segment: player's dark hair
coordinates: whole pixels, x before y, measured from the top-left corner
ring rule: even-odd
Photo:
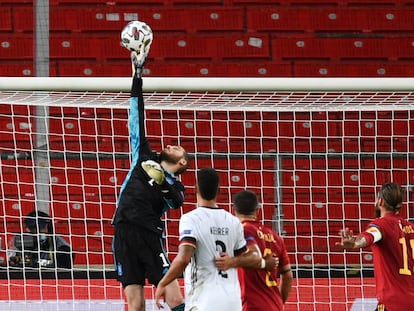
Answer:
[[[235,210],[238,214],[246,215],[250,215],[255,213],[258,206],[258,200],[257,196],[254,192],[247,190],[242,190],[235,195],[233,199],[234,206]]]
[[[399,184],[395,183],[385,183],[379,192],[379,197],[383,199],[387,210],[393,211],[395,213],[399,212],[399,211],[402,206],[404,195],[405,193],[403,189]]]
[[[26,215],[25,220],[25,224],[27,228],[37,231],[38,229],[42,229],[46,227],[47,227],[49,233],[53,233],[53,227],[52,222],[48,214],[44,212],[40,211],[33,211]]]
[[[203,199],[207,200],[211,200],[215,199],[218,193],[219,187],[219,175],[217,171],[213,168],[204,168],[200,169],[197,175],[197,185],[199,193]]]

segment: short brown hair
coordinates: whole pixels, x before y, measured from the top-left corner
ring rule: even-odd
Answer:
[[[399,184],[395,183],[385,183],[381,188],[381,189],[378,194],[379,198],[381,198],[384,200],[385,206],[388,210],[392,211],[395,213],[399,212],[399,211],[402,206],[404,196],[405,192],[404,190]]]

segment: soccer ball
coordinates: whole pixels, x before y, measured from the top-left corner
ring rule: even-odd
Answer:
[[[153,39],[153,33],[151,29],[145,22],[139,21],[131,21],[125,26],[121,32],[121,45],[131,51],[135,51],[139,53],[141,49],[142,45],[144,45],[144,51],[148,54],[149,49]]]

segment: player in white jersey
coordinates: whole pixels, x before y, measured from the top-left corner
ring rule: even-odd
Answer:
[[[197,174],[197,208],[181,217],[179,226],[180,238],[179,253],[173,261],[168,271],[158,285],[155,296],[157,306],[161,307],[160,298],[165,296],[165,287],[184,272],[185,286],[186,311],[241,311],[241,296],[236,267],[240,266],[258,268],[263,265],[263,260],[258,254],[247,249],[242,226],[239,220],[230,213],[219,208],[215,203],[219,188],[219,176],[214,168],[203,168]],[[231,260],[224,260],[219,267],[227,267],[221,270],[217,267],[216,259],[222,256],[227,256],[226,253],[232,254]]]
[[[204,206],[198,206],[195,210],[183,216],[180,222],[180,245],[188,245],[194,248],[195,252],[190,263],[185,270],[185,289],[189,311],[191,306],[196,306],[201,310],[241,310],[241,294],[236,269],[230,269],[226,271],[218,270],[213,259],[220,256],[221,252],[228,252],[232,253],[236,256],[246,251],[246,242],[244,238],[243,231],[240,221],[228,212],[221,209]]]

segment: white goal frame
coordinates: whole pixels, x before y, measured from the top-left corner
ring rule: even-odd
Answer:
[[[406,94],[414,90],[414,78],[228,78],[221,78],[145,77],[143,87],[146,97],[146,108],[176,109],[181,110],[187,109],[198,110],[210,109],[229,111],[235,110],[274,111],[275,105],[279,111],[295,111],[382,110],[405,110],[414,108],[413,95]],[[82,77],[0,77],[0,100],[15,104],[28,103],[35,105],[58,106],[73,106],[103,108],[108,107],[127,107],[131,82],[131,78],[115,77],[86,78]],[[299,96],[289,97],[294,93],[299,93]],[[227,97],[226,92],[233,94]],[[306,93],[313,94],[307,97]]]
[[[404,112],[414,110],[414,78],[232,78],[216,78],[144,77],[143,82],[145,104],[147,110],[201,111],[218,112],[259,112],[262,118],[262,113],[273,112],[345,112],[358,112],[399,111]],[[38,106],[39,110],[45,107],[108,108],[128,110],[129,104],[131,77],[86,78],[76,77],[0,77],[0,103]],[[331,277],[333,282],[323,287],[342,288],[342,283],[335,284],[335,268],[324,269],[313,264],[305,265],[300,270],[305,277],[297,280],[293,292],[299,302],[291,308],[313,302],[311,301],[301,302],[299,288],[304,288],[314,296],[316,291],[315,270]],[[344,281],[351,288],[358,288],[363,281],[364,266],[360,265],[338,269],[338,274],[347,273],[344,278],[355,273],[362,281],[355,283]],[[89,266],[78,272],[90,279],[91,271],[106,279],[106,272],[112,272],[112,267],[97,267]],[[260,174],[264,171],[278,171],[278,162],[284,157],[283,153],[276,152],[276,168],[267,168],[260,166],[253,169]],[[329,301],[320,304],[334,308],[335,304],[343,306],[344,301],[334,301],[329,291]],[[275,214],[271,220],[275,228],[279,228],[280,215]],[[326,151],[325,160],[332,156],[341,157],[341,153]],[[260,161],[266,158],[266,152],[252,154]],[[215,155],[201,152],[200,154],[212,162]],[[191,121],[189,117],[182,120],[167,119],[171,122]],[[276,183],[282,178],[282,172],[276,172]],[[347,257],[346,252],[336,252],[336,256]],[[292,169],[300,174],[309,169]],[[316,250],[315,255],[327,256],[324,252],[320,253]],[[365,285],[371,290],[375,286],[371,283]],[[248,157],[247,151],[243,155],[245,162]],[[372,265],[367,268],[372,275]],[[312,281],[302,283],[302,279],[307,279]],[[297,155],[294,149],[289,155]],[[324,239],[323,233],[316,238]],[[361,297],[366,298],[363,288]],[[311,153],[308,157],[312,164]],[[274,203],[278,203],[276,194]],[[74,278],[71,273],[68,278]],[[177,240],[176,235],[171,238]],[[198,144],[194,138],[193,143]],[[362,302],[366,308],[367,303]]]
[[[157,92],[172,91],[309,91],[410,91],[414,90],[414,78],[284,78],[240,78],[236,77],[220,78],[209,77],[203,78],[195,77],[144,77],[145,84],[143,89],[148,92],[159,91]],[[99,77],[101,78],[83,77],[0,77],[0,91],[10,90],[19,91],[91,91],[114,92],[122,92],[129,91],[131,79],[124,77]]]

